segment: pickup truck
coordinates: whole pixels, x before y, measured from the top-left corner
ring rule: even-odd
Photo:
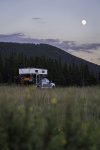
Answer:
[[[54,88],[55,87],[55,83],[53,83],[53,82],[48,80],[47,78],[43,78],[37,85],[37,87],[44,88]]]

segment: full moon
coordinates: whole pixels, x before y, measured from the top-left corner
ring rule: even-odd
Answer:
[[[82,20],[82,25],[84,25],[85,26],[87,22],[85,21],[87,20]]]

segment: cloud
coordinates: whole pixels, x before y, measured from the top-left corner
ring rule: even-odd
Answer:
[[[34,22],[43,24],[46,23],[43,18],[37,17],[33,17],[32,19]]]
[[[14,33],[12,34],[0,34],[0,40],[2,38],[15,37],[20,37],[25,35],[22,33]]]
[[[42,19],[38,17],[34,17],[31,19],[36,20],[40,20]]]
[[[72,41],[64,41],[59,45],[64,49],[70,49],[76,51],[82,51],[86,52],[91,53],[95,50],[98,50],[96,49],[100,48],[100,43],[92,43],[80,44],[76,43],[78,42]]]
[[[0,34],[0,41],[3,42],[21,42],[19,41],[25,37],[26,36],[22,33],[14,33],[12,34]]]
[[[11,34],[0,34],[0,41],[3,42],[11,42],[26,43],[33,43],[37,44],[41,43],[50,44],[57,47],[69,52],[72,51],[81,51],[89,53],[92,53],[93,51],[98,49],[99,47],[100,49],[100,43],[94,43],[78,44],[77,42],[73,41],[62,41],[58,39],[44,39],[30,38],[26,37],[26,35],[22,33],[15,33]]]

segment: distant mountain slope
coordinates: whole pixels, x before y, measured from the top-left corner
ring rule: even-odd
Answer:
[[[71,64],[73,63],[78,64],[86,64],[88,65],[90,70],[94,72],[96,75],[100,70],[100,66],[89,62],[87,61],[72,55],[56,47],[46,44],[24,44],[14,43],[10,43],[0,42],[0,53],[2,56],[6,56],[11,54],[12,52],[17,53],[23,53],[27,56],[36,57],[36,56],[40,57],[43,56],[47,58],[48,57],[54,59],[61,59],[62,62],[65,62]]]

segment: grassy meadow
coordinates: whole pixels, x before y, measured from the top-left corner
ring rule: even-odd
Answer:
[[[100,150],[100,87],[84,87],[80,88],[76,87],[63,88],[47,89],[38,89],[32,86],[28,87],[12,86],[0,86],[0,150],[79,150]]]

